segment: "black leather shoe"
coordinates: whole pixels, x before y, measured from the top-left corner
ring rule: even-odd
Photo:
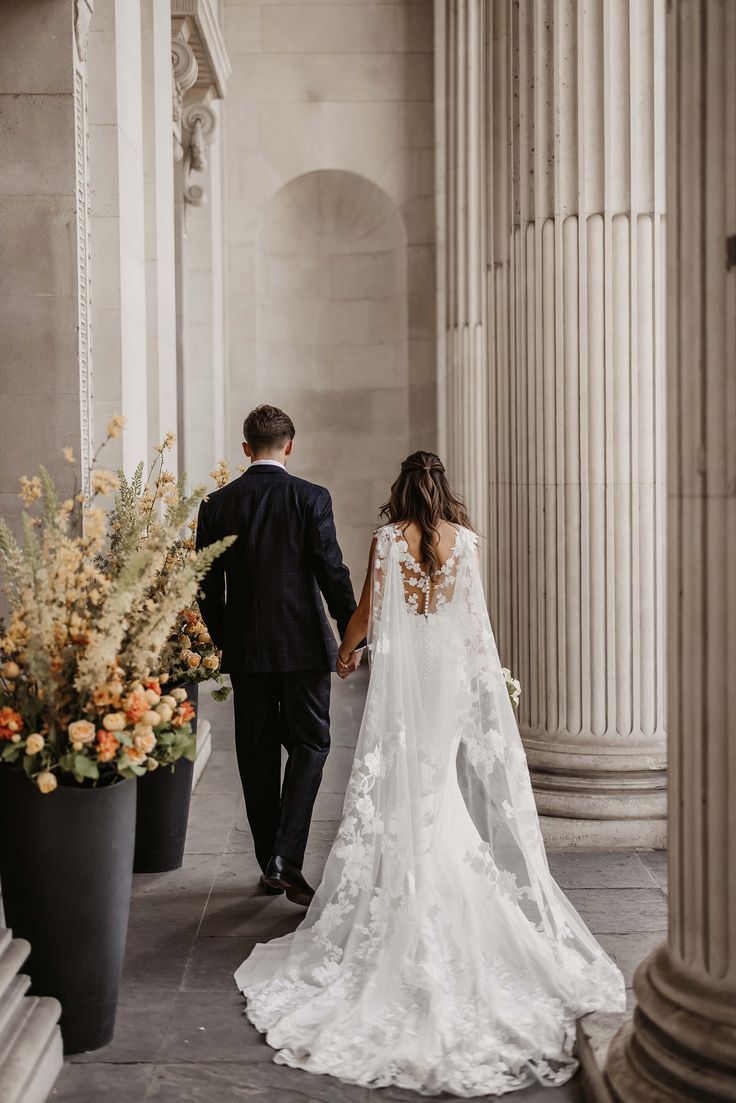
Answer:
[[[302,906],[308,907],[314,895],[314,891],[304,878],[299,867],[294,863],[278,855],[274,855],[270,860],[262,879],[270,888],[283,890],[290,901]]]
[[[259,887],[268,895],[283,895],[283,889],[273,887],[266,882],[263,873],[259,880]]]

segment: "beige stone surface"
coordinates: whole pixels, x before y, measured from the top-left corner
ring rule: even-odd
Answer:
[[[433,21],[431,5],[416,3],[233,3],[225,3],[226,38],[234,60],[225,121],[228,264],[228,452],[237,463],[243,414],[258,401],[282,402],[297,422],[293,471],[329,485],[333,492],[340,533],[354,572],[362,579],[367,542],[379,506],[409,445],[436,446],[436,315],[434,271],[434,168]]]

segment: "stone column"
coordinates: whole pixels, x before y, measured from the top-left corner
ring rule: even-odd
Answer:
[[[141,0],[145,233],[148,385],[148,455],[167,431],[177,429],[176,324],[175,283],[174,189],[171,149],[172,114],[172,81],[170,0]],[[177,445],[166,462],[175,470],[177,465]]]
[[[92,4],[83,0],[30,0],[23,4],[4,4],[0,56],[0,140],[3,152],[0,170],[0,236],[4,245],[0,287],[0,343],[3,363],[0,375],[0,400],[5,428],[0,437],[0,513],[13,522],[19,521],[18,477],[23,473],[32,474],[43,461],[65,493],[72,490],[74,479],[86,470],[91,438],[91,356],[90,347],[87,84],[87,35]],[[63,446],[72,446],[79,463],[75,473],[62,458]]]
[[[665,820],[664,639],[663,273],[663,178],[664,6],[662,0],[522,0],[486,5],[485,84],[487,98],[485,223],[463,199],[474,240],[487,233],[486,349],[488,389],[473,390],[473,401],[487,405],[490,479],[490,605],[503,659],[520,678],[524,689],[519,717],[546,840],[555,845],[662,846]],[[459,410],[457,400],[449,416],[462,440],[477,410]],[[468,247],[463,238],[449,248],[462,272]],[[450,160],[462,167],[466,155],[450,148]]]
[[[176,276],[176,304],[179,455],[181,467],[189,473],[191,483],[207,483],[209,471],[225,451],[224,382],[225,378],[224,287],[221,145],[217,140],[220,105],[225,96],[230,65],[215,7],[207,0],[171,0],[172,51]]]
[[[90,26],[88,57],[89,83],[90,174],[92,257],[92,316],[97,366],[94,395],[95,441],[99,445],[112,412],[121,412],[128,422],[125,434],[106,453],[105,462],[110,467],[120,463],[130,473],[148,451],[148,410],[146,274],[141,29],[141,4],[127,0],[96,0],[94,18]]]
[[[638,1003],[632,1024],[616,1036],[608,1053],[607,1076],[614,1098],[625,1103],[736,1100],[736,684],[733,677],[736,651],[736,210],[736,9],[730,0],[672,0],[667,15],[668,303],[668,708],[670,779],[668,940],[639,966],[634,983]]]
[[[486,182],[484,138],[485,112],[485,26],[488,8],[484,0],[448,0],[446,11],[446,225],[447,241],[446,308],[447,463],[450,477],[466,501],[472,521],[482,537],[488,537],[487,394],[485,275],[486,266],[484,233]],[[488,576],[488,539],[481,544],[483,574]]]

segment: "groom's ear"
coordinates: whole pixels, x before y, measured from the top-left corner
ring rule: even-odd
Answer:
[[[285,455],[287,456],[291,455],[293,446],[293,438],[286,444]]]
[[[246,456],[250,458],[252,456],[252,452],[249,445],[247,441],[242,441],[242,447],[244,452]]]

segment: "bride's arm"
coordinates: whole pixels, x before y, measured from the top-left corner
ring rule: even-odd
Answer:
[[[371,544],[368,567],[360,599],[356,609],[351,618],[345,631],[338,653],[338,674],[341,667],[345,668],[349,662],[352,654],[359,643],[365,639],[369,624],[371,604],[372,569],[376,544],[375,538]]]

